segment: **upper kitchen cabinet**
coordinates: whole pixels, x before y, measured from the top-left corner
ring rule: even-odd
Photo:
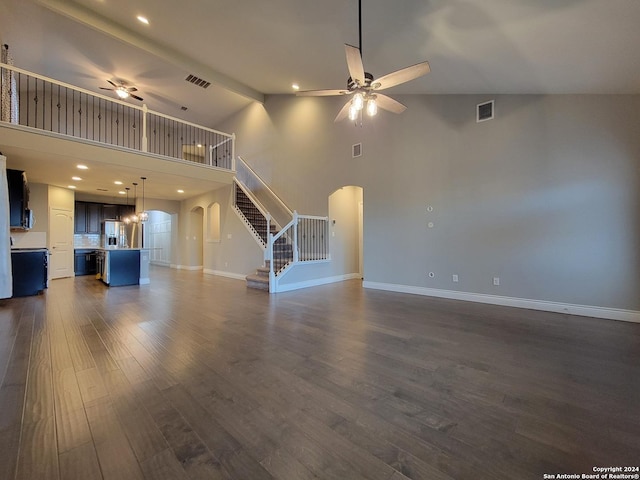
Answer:
[[[10,215],[10,227],[18,229],[27,229],[31,228],[31,213],[29,209],[29,191],[27,183],[26,175],[24,171],[7,169],[6,173],[9,193]]]
[[[75,201],[75,234],[101,234],[101,224],[103,217],[102,208],[102,204],[89,202]]]

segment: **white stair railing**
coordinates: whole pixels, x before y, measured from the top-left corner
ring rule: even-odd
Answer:
[[[293,220],[276,234],[269,234],[266,257],[269,261],[269,284],[270,292],[278,291],[279,280],[288,269],[297,264],[330,261],[328,230],[329,232],[329,217],[302,215],[293,210]]]

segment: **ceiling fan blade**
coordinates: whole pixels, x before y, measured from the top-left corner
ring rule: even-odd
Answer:
[[[354,80],[358,85],[363,86],[364,84],[365,74],[361,56],[360,49],[351,45],[345,44],[346,57],[348,69],[352,80]]]
[[[133,94],[130,94],[131,97],[139,101],[143,101],[143,98]]]
[[[349,108],[351,104],[351,101],[348,101],[343,107],[335,118],[334,123],[336,123],[346,118],[349,112]]]
[[[379,108],[398,114],[403,113],[407,108],[406,106],[390,97],[382,94],[376,94],[376,102]]]
[[[116,88],[119,86],[116,84],[112,81],[108,79],[107,78],[107,82],[113,86],[115,88]]]
[[[351,93],[347,90],[310,90],[306,91],[300,91],[295,94],[298,96],[332,96],[345,95]]]
[[[429,63],[425,61],[409,67],[387,74],[372,82],[372,88],[375,90],[382,90],[413,80],[430,72],[430,68]]]
[[[103,87],[98,87],[101,89],[106,90],[112,91],[115,89]]]
[[[135,87],[126,87],[126,89],[130,92],[135,92],[139,90]]]

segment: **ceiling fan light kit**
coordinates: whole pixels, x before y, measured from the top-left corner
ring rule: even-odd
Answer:
[[[359,12],[359,32],[360,48],[345,44],[345,50],[349,76],[346,90],[316,90],[300,91],[295,94],[299,96],[330,96],[353,95],[353,98],[346,103],[335,118],[334,122],[338,122],[347,117],[356,123],[359,118],[362,125],[362,112],[366,111],[367,115],[371,117],[376,115],[379,108],[398,114],[404,112],[406,106],[390,97],[376,92],[408,82],[429,73],[430,69],[429,64],[425,61],[385,75],[377,79],[369,72],[365,72],[362,60],[361,0],[358,0]]]
[[[127,85],[124,81],[116,80],[118,83],[111,80],[106,81],[114,88],[98,87],[103,90],[114,91],[118,97],[118,98],[123,100],[129,97],[139,101],[143,101],[143,98],[134,94],[133,92],[138,92],[137,88],[134,86]]]

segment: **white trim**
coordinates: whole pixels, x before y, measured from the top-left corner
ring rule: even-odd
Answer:
[[[245,281],[246,279],[246,275],[238,274],[237,273],[221,271],[209,269],[203,269],[203,273],[205,274],[223,277],[228,278]]]
[[[208,165],[177,158],[125,147],[96,141],[65,134],[43,130],[38,128],[21,125],[12,124],[0,121],[0,127],[11,129],[31,134],[36,134],[48,137],[67,141],[71,141],[86,145],[111,149],[126,153],[134,154],[156,159],[178,163],[184,165],[189,165],[200,168],[207,169],[211,169],[227,173],[233,176],[233,171],[226,168]]]
[[[281,285],[277,285],[277,290],[271,293],[279,293],[311,287],[355,279],[360,279],[361,277],[359,273],[352,273],[337,276],[320,278],[301,282]]]
[[[364,281],[362,287],[373,289],[443,298],[528,309],[547,311],[566,314],[640,323],[640,311],[627,310],[614,308],[571,304],[522,298],[454,291],[413,286]]]
[[[202,265],[198,266],[189,266],[183,265],[171,264],[170,267],[178,270],[182,270],[195,271],[204,269]]]
[[[148,278],[140,278],[139,281],[139,285],[146,285],[150,284],[150,279]]]

